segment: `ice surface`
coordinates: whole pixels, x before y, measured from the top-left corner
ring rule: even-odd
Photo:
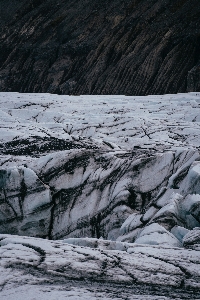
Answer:
[[[189,230],[183,227],[179,226],[178,227],[177,225],[173,227],[171,231],[172,234],[181,242],[182,242],[183,238],[189,231]]]
[[[199,268],[200,258],[199,251],[170,247],[131,244],[127,243],[121,243],[124,246],[123,251],[115,249],[114,242],[95,239],[85,239],[85,247],[77,245],[76,240],[60,241],[52,241],[30,237],[22,237],[7,235],[0,235],[0,287],[1,285],[0,298],[10,300],[25,297],[29,300],[34,299],[58,299],[55,297],[61,297],[61,299],[86,299],[87,296],[91,299],[170,299],[167,295],[176,295],[176,299],[189,299],[185,297],[194,297],[191,299],[198,299],[199,293],[198,289],[193,290],[194,286],[199,287]],[[190,287],[190,290],[183,290],[178,288],[181,286]],[[93,247],[94,243],[99,244],[99,247]],[[121,242],[117,242],[118,247]],[[66,242],[72,242],[68,245]]]
[[[198,117],[200,113],[199,96],[191,93],[185,94],[140,97],[110,96],[62,96],[47,94],[34,94],[0,93],[1,111],[1,141],[5,141],[12,140],[16,135],[19,137],[30,135],[62,137],[71,139],[71,135],[104,140],[109,142],[111,147],[115,144],[126,149],[139,145],[163,148],[199,146],[198,137],[200,133],[199,121]],[[192,129],[187,132],[186,129]]]
[[[134,283],[196,289],[200,288],[199,258],[200,242],[199,236],[200,220],[200,165],[199,152],[200,130],[200,97],[198,93],[142,97],[110,96],[62,96],[47,94],[0,93],[0,233],[9,233],[33,237],[1,236],[0,260],[1,270],[0,280],[2,288],[0,298],[8,300],[20,298],[33,299],[40,293],[42,299],[169,299],[167,291],[158,298],[154,293],[128,292],[118,294],[119,289],[109,290],[114,283],[135,285]],[[98,286],[99,292],[88,283],[87,288],[81,284],[72,284],[72,279],[109,283],[108,292]],[[50,241],[37,239],[32,236],[53,239],[63,239],[64,241]],[[68,290],[65,286],[65,280],[70,286]],[[182,293],[179,299],[186,299]]]

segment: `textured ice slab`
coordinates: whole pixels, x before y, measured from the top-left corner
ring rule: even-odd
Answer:
[[[52,241],[27,237],[21,237],[9,235],[0,235],[0,267],[1,271],[0,280],[1,289],[0,294],[1,299],[13,300],[18,294],[20,299],[26,292],[26,299],[34,299],[34,292],[38,291],[40,299],[45,299],[60,296],[62,300],[65,297],[73,299],[84,299],[87,297],[97,299],[133,299],[171,299],[166,296],[176,294],[182,299],[194,295],[193,299],[198,299],[199,295],[200,277],[199,267],[200,261],[199,251],[181,249],[172,247],[164,248],[160,246],[148,246],[132,244],[127,245],[127,251],[111,250],[83,247],[77,245],[67,244],[60,241]],[[103,291],[101,284],[105,285]],[[164,298],[158,298],[161,294]],[[185,291],[190,287],[190,291]],[[116,284],[122,285],[117,287]]]
[[[78,300],[122,300],[128,299],[135,300],[170,300],[171,298],[163,296],[145,295],[139,295],[137,294],[133,295],[133,289],[129,288],[125,289],[121,287],[114,288],[106,285],[96,285],[92,283],[88,284],[70,282],[65,282],[62,284],[47,284],[39,285],[29,284],[10,288],[9,291],[6,287],[4,291],[0,292],[2,300],[15,300],[17,299],[36,300],[39,298],[41,300]],[[140,290],[137,286],[135,290]],[[126,298],[130,296],[132,298]]]

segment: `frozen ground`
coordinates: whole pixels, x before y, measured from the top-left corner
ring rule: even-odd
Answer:
[[[200,299],[200,160],[199,156],[200,140],[200,93],[139,97],[111,96],[64,96],[40,94],[0,93],[0,287],[0,298],[8,300],[25,298],[29,300],[38,299],[142,299]]]

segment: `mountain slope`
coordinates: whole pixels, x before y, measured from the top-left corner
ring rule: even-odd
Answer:
[[[200,44],[200,4],[198,0],[128,0],[124,1],[118,0],[113,1],[81,0],[75,1],[71,0],[43,1],[38,0],[26,1],[0,0],[0,23],[1,27],[0,44],[0,91],[47,92],[63,94],[114,94],[139,95],[173,93],[200,90],[200,54],[199,50]]]

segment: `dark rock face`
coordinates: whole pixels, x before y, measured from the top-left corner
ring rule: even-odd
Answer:
[[[70,0],[44,1],[37,0],[27,1],[0,0],[1,21],[0,50],[1,54],[0,61],[0,91],[47,92],[63,94],[129,94],[139,95],[173,93],[189,91],[200,91],[199,67],[200,57],[200,5],[199,0],[160,0],[102,1],[80,0],[75,2]]]

